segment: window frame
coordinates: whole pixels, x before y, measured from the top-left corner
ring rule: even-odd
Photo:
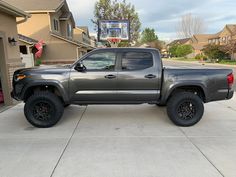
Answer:
[[[59,20],[55,18],[53,20],[53,30],[57,32],[59,32]]]
[[[66,27],[67,31],[66,29],[67,33],[67,37],[69,38],[72,38],[73,35],[72,34],[73,29],[71,24],[69,23],[67,23]]]
[[[86,69],[86,72],[115,72],[117,71],[118,53],[115,51],[105,51],[107,52],[102,51],[100,52],[92,53],[84,58],[80,60],[76,63],[78,64],[79,62],[83,64],[83,61],[92,56],[93,55],[108,53],[114,53],[115,57],[114,69],[113,70],[109,70],[103,69],[104,70],[96,69]]]
[[[120,57],[118,58],[120,58],[119,65],[119,71],[126,72],[130,72],[135,71],[133,72],[138,71],[142,71],[147,69],[151,69],[151,68],[155,67],[154,55],[153,54],[151,51],[124,51],[120,53]],[[127,53],[132,53],[130,52],[137,53],[147,53],[151,55],[152,57],[152,66],[148,67],[149,68],[138,69],[128,70],[130,69],[125,69],[121,68],[123,67],[122,65],[123,55]]]

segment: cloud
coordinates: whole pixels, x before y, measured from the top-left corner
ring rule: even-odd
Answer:
[[[176,28],[178,22],[185,13],[191,13],[204,19],[207,25],[208,29],[205,33],[217,33],[223,28],[225,24],[236,23],[236,16],[235,12],[236,0],[199,0],[195,1],[187,0],[159,0],[161,1],[153,0],[126,0],[134,5],[136,9],[139,14],[140,19],[142,23],[142,30],[146,27],[150,27],[155,29],[159,37],[163,39],[175,38]],[[77,25],[84,25],[89,26],[91,32],[95,32],[93,30],[94,27],[91,21],[93,17],[93,13],[94,7],[96,0],[67,0],[70,8],[75,18]]]

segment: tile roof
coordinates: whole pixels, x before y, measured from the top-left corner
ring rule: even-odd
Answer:
[[[64,0],[4,0],[8,3],[21,9],[25,11],[55,11],[66,1]]]
[[[173,41],[168,45],[182,44],[180,45],[184,44],[190,40],[192,38],[185,38],[183,39],[178,39]]]
[[[192,36],[196,38],[195,39],[199,42],[207,42],[209,38],[216,36],[213,34],[197,34]]]

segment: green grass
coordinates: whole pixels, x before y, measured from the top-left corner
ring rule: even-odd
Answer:
[[[221,64],[232,65],[236,65],[236,61],[226,60],[222,60],[218,63]]]
[[[200,60],[193,58],[189,58],[180,57],[176,58],[170,58],[171,60],[184,61],[198,61]]]

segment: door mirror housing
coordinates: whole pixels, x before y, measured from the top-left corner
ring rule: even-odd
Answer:
[[[87,69],[86,68],[83,64],[84,63],[80,62],[75,66],[75,70],[79,72],[83,72]]]

